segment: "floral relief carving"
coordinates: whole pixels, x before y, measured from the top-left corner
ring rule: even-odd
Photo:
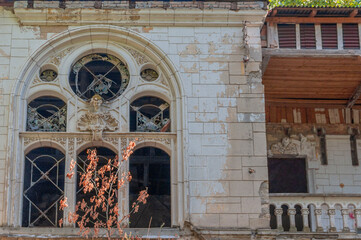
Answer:
[[[95,94],[92,98],[90,102],[90,108],[87,113],[81,116],[77,123],[78,128],[82,131],[92,131],[93,136],[92,139],[94,141],[100,141],[103,139],[102,135],[104,130],[113,131],[118,130],[119,122],[107,111],[103,110],[102,105],[103,105],[103,101],[100,95]]]
[[[65,148],[66,146],[66,142],[67,138],[65,137],[49,137],[43,136],[41,137],[24,137],[24,145],[25,147],[35,142],[44,141],[49,141],[58,143],[60,145]]]
[[[311,141],[310,139],[306,137],[301,134],[297,135],[299,136],[293,135],[290,137],[285,137],[279,142],[272,145],[271,145],[270,149],[268,152],[269,156],[278,155],[288,154],[291,155],[306,155],[309,160],[317,160],[316,153],[316,145],[315,141]]]
[[[74,145],[75,141],[74,143],[74,138],[69,138],[68,141],[68,155],[69,153],[70,157],[73,157],[74,151]]]
[[[106,141],[110,143],[115,147],[118,147],[119,138],[115,137],[104,137],[104,141]]]
[[[144,137],[137,137],[139,138],[133,137],[135,138],[129,138],[129,141],[135,141],[136,143],[149,142],[159,142],[167,146],[170,146],[171,142],[171,140],[170,138],[160,137],[146,137],[142,136]]]
[[[149,62],[149,59],[143,55],[141,54],[137,51],[130,48],[125,48],[134,58],[139,65],[142,65]]]
[[[65,56],[71,52],[73,51],[74,47],[70,47],[72,48],[68,48],[58,54],[51,59],[50,62],[51,63],[55,65],[59,66],[61,61],[63,58]]]

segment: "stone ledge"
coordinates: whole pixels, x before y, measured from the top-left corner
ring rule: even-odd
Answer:
[[[60,25],[73,25],[104,24],[109,24],[123,26],[168,26],[215,27],[240,27],[251,24],[259,26],[263,26],[263,20],[266,14],[266,10],[256,9],[234,11],[227,9],[167,9],[155,8],[133,9],[103,9],[81,8],[64,9],[56,8],[14,8],[15,15],[19,18],[21,25],[49,26]]]
[[[60,7],[65,8],[86,8],[109,9],[140,9],[153,8],[176,9],[181,8],[216,9],[227,9],[231,10],[250,9],[266,9],[267,5],[267,1],[261,0],[241,0],[211,1],[207,0],[199,1],[192,1],[190,0],[180,1],[118,1],[120,0],[114,1],[71,1],[67,2],[57,1],[43,1],[35,0],[32,5],[32,8],[56,8]],[[21,0],[23,1],[17,1],[13,4],[15,8],[29,8],[28,1]]]
[[[35,227],[31,228],[19,227],[0,227],[0,239],[3,239],[3,237],[11,239],[14,238],[26,238],[33,239],[37,238],[50,239],[57,239],[66,237],[68,239],[86,239],[78,235],[79,228],[67,227],[60,228],[48,227]],[[187,235],[189,234],[183,231],[178,228],[152,228],[148,229],[144,228],[135,228],[133,229],[127,228],[123,230],[129,235],[130,233],[134,236],[141,236],[147,239],[158,239],[158,235],[162,239],[173,239],[180,238],[177,236],[183,235]],[[100,235],[102,234],[100,231]]]

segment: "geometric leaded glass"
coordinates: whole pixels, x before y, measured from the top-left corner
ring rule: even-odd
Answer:
[[[125,64],[115,56],[108,54],[97,53],[95,54],[91,54],[83,57],[72,66],[69,77],[69,84],[76,95],[84,100],[89,100],[96,94],[100,95],[105,100],[111,100],[121,95],[126,88],[129,82],[129,73]]]
[[[155,70],[151,69],[148,68],[148,69],[143,70],[140,75],[141,75],[141,76],[143,80],[151,82],[156,80],[159,76],[159,75]]]
[[[169,104],[161,99],[156,97],[152,97],[146,96],[147,97],[142,97],[132,102],[130,106],[130,131],[145,132],[170,132]]]
[[[28,104],[27,117],[27,123],[26,130],[29,131],[54,132],[66,132],[66,114],[67,110],[65,102],[58,98],[49,96],[44,96],[35,99]]]
[[[56,149],[48,147],[43,147],[32,150],[25,157],[24,179],[23,200],[22,227],[45,226],[58,227],[58,222],[63,216],[62,211],[59,211],[59,201],[64,197],[64,184],[65,162],[65,158],[63,153]]]

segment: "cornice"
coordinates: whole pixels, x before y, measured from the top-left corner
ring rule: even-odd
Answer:
[[[71,9],[49,8],[38,9],[24,8],[15,8],[14,11],[19,20],[22,25],[48,26],[61,25],[80,25],[107,24],[123,26],[172,26],[179,27],[183,26],[206,27],[237,27],[250,24],[262,26],[266,13],[266,10],[257,9],[241,10],[236,11],[227,9],[161,9],[157,8],[141,9],[97,9],[85,8]]]

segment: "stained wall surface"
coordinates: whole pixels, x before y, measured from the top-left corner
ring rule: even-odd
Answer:
[[[267,180],[267,169],[264,98],[260,67],[262,61],[260,31],[264,10],[260,8],[249,11],[251,23],[240,26],[233,26],[227,22],[206,27],[187,25],[175,27],[170,23],[163,26],[138,26],[136,19],[133,27],[128,23],[125,27],[126,31],[137,33],[159,48],[168,57],[178,73],[181,83],[183,111],[177,112],[179,119],[183,119],[182,134],[183,149],[171,149],[171,151],[181,151],[182,155],[185,189],[183,193],[179,193],[186,201],[183,221],[187,220],[198,227],[227,227],[258,228],[267,227],[269,223],[264,213],[268,208],[261,210],[266,197],[261,188],[261,183]],[[0,182],[0,226],[16,225],[6,213],[18,202],[13,202],[9,190],[11,178],[22,178],[18,175],[11,175],[12,152],[21,150],[12,148],[12,138],[19,138],[13,123],[14,111],[20,111],[14,104],[16,85],[26,62],[30,60],[34,53],[47,44],[49,39],[67,31],[79,28],[76,17],[59,25],[56,20],[48,18],[49,22],[45,25],[42,20],[44,9],[39,12],[39,25],[36,21],[23,25],[22,21],[27,21],[26,10],[16,15],[12,9],[0,8]],[[87,9],[91,14],[94,18],[99,14],[93,9]],[[46,11],[57,14],[64,10],[52,9]],[[249,173],[249,168],[253,169],[255,173]],[[82,23],[82,27],[86,28],[88,24]],[[108,24],[100,20],[100,24]],[[92,41],[90,36],[86,41]],[[139,51],[146,52],[146,48]]]

